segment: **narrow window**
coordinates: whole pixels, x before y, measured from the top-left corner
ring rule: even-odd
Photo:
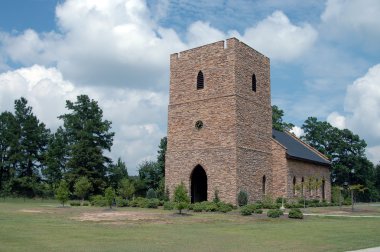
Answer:
[[[295,196],[296,190],[296,178],[294,175],[293,180],[293,196]]]
[[[204,77],[202,71],[200,71],[198,72],[197,81],[197,87],[198,91],[199,89],[203,89],[204,87]]]
[[[256,92],[256,77],[254,73],[252,76],[252,91]]]
[[[303,197],[304,194],[304,177],[302,177],[301,184],[301,193]]]
[[[314,195],[318,196],[319,186],[319,181],[320,180],[316,179],[315,184],[315,190],[316,194]]]
[[[322,200],[325,200],[325,181],[323,178],[322,183]]]
[[[265,196],[266,190],[266,176],[264,175],[262,179],[262,192],[263,196]]]

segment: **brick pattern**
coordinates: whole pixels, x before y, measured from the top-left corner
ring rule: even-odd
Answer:
[[[171,55],[170,60],[170,96],[168,114],[168,143],[166,156],[165,183],[172,195],[175,186],[183,182],[190,192],[191,174],[196,165],[200,164],[206,172],[208,183],[208,200],[212,200],[215,190],[218,190],[221,200],[236,204],[238,190],[246,190],[249,194],[251,202],[263,198],[262,183],[262,177],[266,176],[266,195],[281,196],[287,194],[286,190],[289,186],[288,179],[290,172],[297,173],[300,167],[286,160],[286,150],[272,139],[272,121],[270,95],[270,63],[268,58],[233,37],[227,40],[218,42]],[[204,89],[196,89],[197,76],[200,69],[204,76]],[[257,86],[257,92],[252,91],[252,73],[256,74]],[[194,124],[200,119],[203,123],[203,129],[197,129]],[[311,166],[311,170],[320,168]]]

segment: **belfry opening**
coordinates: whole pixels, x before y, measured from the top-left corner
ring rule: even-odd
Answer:
[[[190,178],[191,182],[191,203],[206,201],[207,201],[207,176],[205,171],[201,165],[197,165],[193,170],[193,171]]]

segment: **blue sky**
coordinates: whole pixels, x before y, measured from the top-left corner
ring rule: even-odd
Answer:
[[[0,111],[12,110],[13,99],[25,96],[39,118],[54,130],[61,124],[56,116],[65,113],[64,103],[68,99],[74,100],[77,94],[85,93],[98,100],[104,111],[104,116],[113,122],[113,129],[116,133],[114,146],[110,155],[115,159],[120,156],[126,161],[131,173],[135,173],[137,164],[145,159],[154,159],[160,138],[166,134],[168,96],[169,54],[234,36],[271,58],[272,104],[278,105],[286,112],[285,119],[297,125],[294,132],[301,134],[300,126],[308,116],[315,116],[340,128],[348,128],[368,141],[367,155],[376,164],[380,159],[380,47],[380,2],[376,0],[314,0],[310,1],[294,0],[275,1],[221,0],[150,0],[85,0],[81,1],[69,0],[1,0],[0,5]]]

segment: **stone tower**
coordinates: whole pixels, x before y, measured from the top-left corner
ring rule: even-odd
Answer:
[[[170,95],[168,117],[168,141],[166,157],[165,182],[172,197],[175,187],[183,181],[191,196],[192,202],[207,200],[212,200],[216,190],[221,200],[235,204],[237,200],[237,193],[241,190],[247,191],[250,197],[250,201],[261,199],[262,195],[271,188],[264,188],[271,181],[271,150],[272,128],[270,93],[270,63],[268,58],[235,38],[218,42],[170,55]]]

